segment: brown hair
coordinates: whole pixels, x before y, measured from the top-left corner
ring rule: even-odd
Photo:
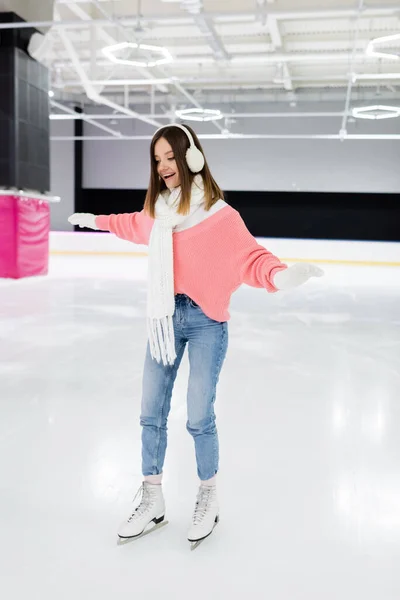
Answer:
[[[165,138],[172,148],[177,165],[181,184],[181,193],[178,214],[186,215],[190,212],[191,188],[194,178],[196,174],[191,172],[186,161],[186,153],[190,145],[189,139],[185,132],[178,127],[171,125],[162,129],[155,134],[152,140],[150,148],[151,173],[149,187],[146,196],[144,206],[144,210],[151,218],[155,219],[155,205],[160,192],[167,189],[165,182],[158,175],[154,151],[156,142],[161,138]],[[205,202],[205,210],[207,211],[220,199],[224,199],[223,193],[212,176],[206,160],[204,166],[199,174],[203,177]],[[197,136],[191,127],[184,125],[192,135],[196,147],[204,154],[203,150]]]

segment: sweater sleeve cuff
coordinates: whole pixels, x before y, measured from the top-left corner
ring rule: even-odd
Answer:
[[[95,222],[96,226],[99,230],[108,231],[109,231],[109,216],[108,216],[101,215],[96,217]]]
[[[270,273],[270,282],[274,289],[273,291],[279,291],[279,288],[277,288],[274,282],[274,278],[277,272],[279,272],[287,269],[288,267],[287,265],[282,263],[282,264],[273,268]]]

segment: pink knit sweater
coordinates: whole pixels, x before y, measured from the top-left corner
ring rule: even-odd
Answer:
[[[258,243],[248,230],[238,211],[228,205],[201,222],[185,230],[173,233],[174,277],[175,294],[185,294],[194,300],[211,319],[222,322],[231,319],[228,310],[232,293],[244,284],[259,288],[264,288],[269,292],[278,291],[273,282],[274,273],[287,267],[280,260]],[[142,212],[106,216],[102,215],[96,218],[96,226],[101,230],[111,231],[119,237],[137,244],[148,244],[154,220]]]

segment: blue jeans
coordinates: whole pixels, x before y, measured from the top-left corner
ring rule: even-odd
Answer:
[[[162,473],[167,444],[167,422],[174,384],[187,342],[189,355],[190,371],[187,398],[187,430],[194,438],[198,475],[201,480],[208,480],[217,473],[219,461],[219,449],[214,406],[216,395],[216,388],[223,362],[226,355],[228,343],[228,323],[215,321],[205,315],[199,306],[185,294],[177,294],[175,298],[175,313],[173,317],[176,353],[177,357],[173,366],[165,366],[152,359],[148,344],[143,375],[143,391],[140,423],[142,427],[142,470],[144,476]]]

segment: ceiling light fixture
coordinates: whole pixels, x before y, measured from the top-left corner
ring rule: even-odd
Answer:
[[[182,8],[186,9],[189,13],[198,14],[200,13],[203,8],[203,0],[161,0],[162,2],[167,3],[176,3],[180,2]]]
[[[395,118],[400,116],[400,107],[393,106],[377,105],[372,105],[364,107],[353,108],[352,113],[355,118],[375,120],[391,118]]]
[[[140,44],[128,42],[123,42],[115,45],[108,46],[102,49],[103,54],[112,62],[131,66],[148,67],[148,68],[172,62],[173,58],[167,48],[158,46],[144,44]],[[124,59],[119,57],[116,53],[122,50],[126,50],[127,49],[131,49],[148,53],[153,53],[155,56],[149,60],[140,58],[137,59],[131,58]]]
[[[400,73],[368,73],[360,74],[354,73],[353,76],[353,80],[354,84],[357,80],[367,80],[371,79],[382,80],[389,80],[394,79],[392,80],[400,79]]]
[[[219,120],[223,118],[223,115],[220,110],[214,109],[208,109],[195,108],[191,109],[176,110],[175,112],[176,116],[182,119],[196,121],[205,122]]]
[[[400,33],[393,35],[376,38],[370,41],[367,46],[366,50],[366,54],[370,56],[395,59],[400,59],[400,54],[395,54],[387,52],[381,51],[383,50],[377,51],[375,46],[381,44],[392,41],[399,40],[400,44]]]

